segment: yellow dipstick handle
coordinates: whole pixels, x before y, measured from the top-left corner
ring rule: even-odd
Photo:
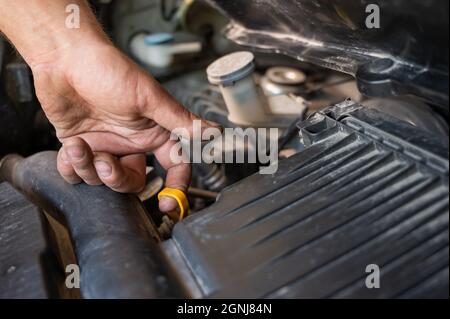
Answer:
[[[172,198],[177,201],[180,211],[180,220],[181,220],[186,216],[184,215],[188,215],[189,209],[189,205],[188,200],[184,192],[181,191],[177,189],[171,188],[164,188],[158,195],[158,200],[161,200],[162,197],[168,197]]]

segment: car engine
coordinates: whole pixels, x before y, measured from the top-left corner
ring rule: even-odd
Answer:
[[[0,38],[0,298],[389,298],[448,298],[449,256],[449,231],[448,22],[448,1],[379,1],[383,28],[367,28],[367,8],[372,1],[316,0],[204,0],[99,0],[91,2],[98,18],[116,46],[155,77],[181,103],[200,118],[217,123],[233,134],[231,142],[220,140],[219,153],[209,154],[210,160],[194,161],[189,197],[189,216],[180,221],[158,211],[158,194],[164,187],[165,172],[152,153],[147,154],[147,184],[140,194],[119,194],[103,186],[68,185],[56,171],[56,152],[61,146],[37,99],[30,68],[5,39]],[[79,266],[82,286],[71,290],[66,284],[69,265]],[[366,278],[372,266],[381,271],[381,288],[368,290]],[[259,154],[254,161],[249,160],[262,143],[276,148],[275,154]],[[275,128],[277,133],[268,135],[264,129]]]

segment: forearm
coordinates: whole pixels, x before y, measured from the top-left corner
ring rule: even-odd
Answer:
[[[53,61],[60,53],[73,47],[82,42],[87,43],[93,42],[104,43],[109,42],[91,10],[87,1],[83,0],[0,0],[0,29],[13,44],[24,58],[30,66]],[[70,13],[66,12],[66,7],[71,4],[79,5],[80,11],[80,28],[69,28],[66,24],[66,20]]]

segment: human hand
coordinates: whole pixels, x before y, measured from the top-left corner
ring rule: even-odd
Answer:
[[[90,185],[105,185],[118,192],[137,192],[143,189],[145,182],[145,152],[153,152],[160,163],[167,171],[166,186],[186,191],[190,178],[190,164],[173,164],[169,157],[170,149],[176,142],[169,139],[171,131],[177,128],[187,128],[191,133],[194,116],[176,101],[151,77],[110,44],[85,43],[81,46],[68,48],[40,58],[42,62],[32,65],[37,96],[48,118],[56,129],[57,136],[63,145],[58,154],[58,170],[67,182],[74,184],[83,181]],[[163,198],[160,203],[160,210],[169,211],[176,207],[176,203],[173,199]],[[203,123],[205,128],[211,124]]]
[[[57,136],[63,145],[58,155],[58,170],[68,183],[86,182],[91,185],[105,184],[117,192],[139,192],[145,185],[145,152],[153,152],[160,163],[167,171],[166,186],[185,191],[190,180],[190,166],[186,164],[177,165],[170,160],[169,152],[176,141],[169,141],[170,131],[184,128],[192,137],[193,116],[167,93],[154,79],[115,48],[106,36],[86,0],[50,0],[16,1],[0,0],[0,29],[14,45],[32,69],[37,96],[47,116],[56,129]],[[80,15],[80,25],[76,28],[66,27],[68,5],[78,7]],[[177,204],[173,199],[163,198],[160,203],[160,209],[166,212],[175,208]],[[203,123],[201,127],[205,128],[211,124]]]

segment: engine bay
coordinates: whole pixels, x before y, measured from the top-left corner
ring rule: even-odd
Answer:
[[[56,171],[56,152],[61,145],[36,96],[31,70],[7,40],[0,38],[0,298],[382,298],[448,298],[448,39],[438,47],[432,47],[440,40],[429,36],[426,45],[431,51],[418,53],[413,44],[423,37],[412,29],[402,33],[412,18],[405,13],[401,24],[392,22],[398,8],[382,0],[392,29],[364,38],[359,26],[365,22],[355,12],[366,6],[365,0],[359,5],[336,1],[290,1],[277,5],[269,1],[132,0],[128,1],[91,1],[97,17],[116,46],[131,59],[156,78],[167,91],[200,119],[220,124],[222,131],[196,146],[202,156],[192,161],[192,178],[187,193],[189,216],[180,218],[159,211],[157,194],[163,189],[166,173],[154,154],[146,153],[146,188],[138,194],[119,194],[103,186],[68,185]],[[382,289],[366,289],[366,267],[376,264],[384,272]],[[76,264],[81,268],[81,288],[67,288],[67,266]],[[426,36],[440,24],[441,15],[437,15],[434,22],[420,18]],[[436,3],[423,4],[427,12],[436,12]],[[318,22],[327,26],[316,32]],[[33,289],[25,289],[26,282],[33,284]],[[262,153],[261,145],[270,147]],[[302,28],[294,28],[302,20]]]

